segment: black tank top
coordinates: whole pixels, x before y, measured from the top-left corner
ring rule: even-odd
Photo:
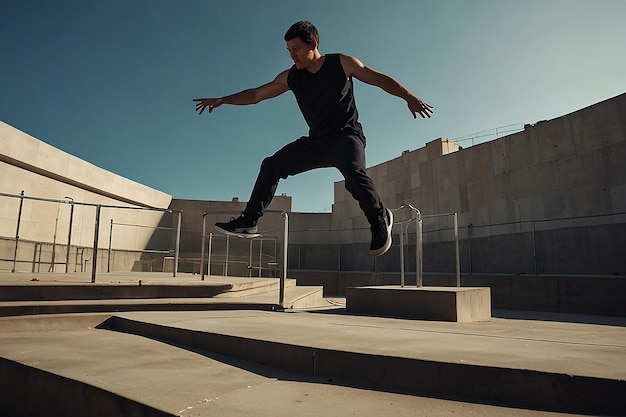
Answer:
[[[362,127],[358,120],[358,113],[354,97],[352,79],[347,78],[341,64],[339,54],[326,54],[321,68],[314,74],[305,69],[299,71],[294,64],[288,74],[288,86],[293,92],[302,113],[309,127],[309,136],[316,137],[341,133],[356,134],[364,139]]]

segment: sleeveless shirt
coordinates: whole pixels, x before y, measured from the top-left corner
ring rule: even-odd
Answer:
[[[342,133],[355,134],[364,139],[362,127],[358,120],[358,113],[354,96],[352,78],[347,78],[341,63],[339,54],[327,54],[321,67],[315,74],[305,69],[298,70],[294,64],[288,72],[288,86],[294,94],[299,107],[309,128],[309,137],[317,137]]]

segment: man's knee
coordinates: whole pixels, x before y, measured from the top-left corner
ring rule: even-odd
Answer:
[[[273,165],[272,157],[270,155],[262,160],[260,167],[261,170],[266,170],[271,169],[271,168]]]

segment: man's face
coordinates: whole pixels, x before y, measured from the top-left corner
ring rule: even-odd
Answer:
[[[314,58],[314,51],[317,45],[315,39],[308,45],[298,37],[295,38],[287,41],[287,48],[294,63],[299,70],[307,68]]]

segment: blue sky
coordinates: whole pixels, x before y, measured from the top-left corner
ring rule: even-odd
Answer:
[[[320,52],[340,52],[356,56],[364,63],[399,80],[416,95],[435,106],[432,120],[414,120],[403,101],[358,81],[354,84],[358,107],[368,141],[367,160],[369,167],[394,158],[406,150],[414,150],[439,137],[465,139],[508,125],[518,126],[564,115],[626,91],[626,0],[587,0],[323,0],[314,2],[210,0],[0,0],[0,120],[39,139],[100,167],[182,199],[219,200],[247,200],[263,158],[308,131],[290,92],[252,107],[222,106],[211,114],[196,115],[192,98],[225,95],[268,82],[291,64],[282,35],[297,20],[311,20],[321,32]],[[305,212],[330,211],[333,200],[333,182],[342,178],[334,169],[322,169],[282,180],[277,192],[293,196],[293,210]],[[488,136],[460,142],[465,147],[493,138]],[[21,189],[2,184],[3,191],[18,193]]]

